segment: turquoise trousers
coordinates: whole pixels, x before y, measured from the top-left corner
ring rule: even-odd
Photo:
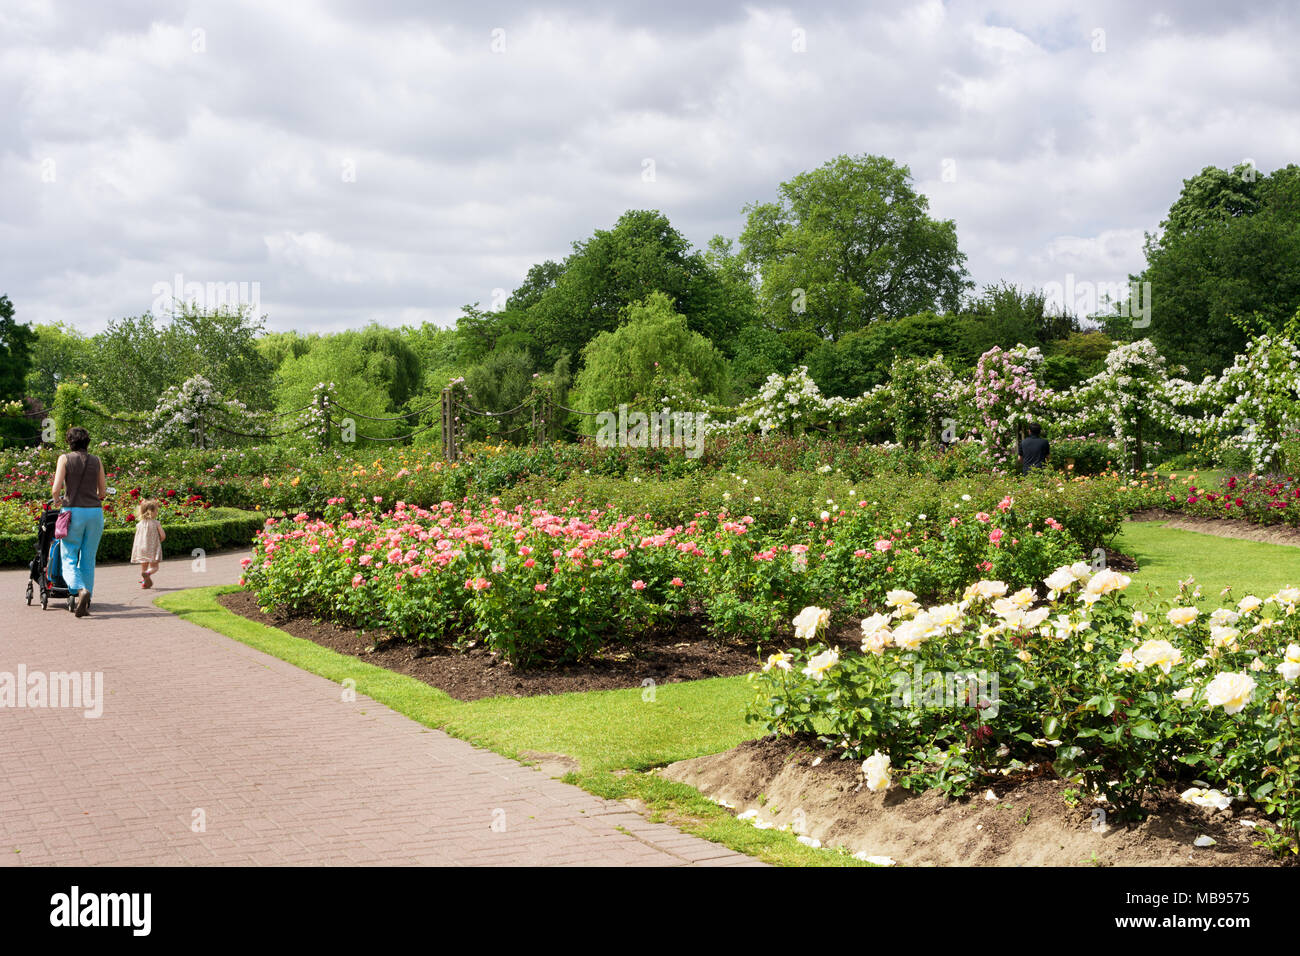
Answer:
[[[93,594],[96,555],[104,527],[103,509],[99,507],[66,507],[61,510],[71,514],[67,537],[61,541],[63,577],[71,593],[76,594],[81,588]]]

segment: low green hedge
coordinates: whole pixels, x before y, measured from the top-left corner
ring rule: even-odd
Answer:
[[[171,525],[164,528],[167,538],[163,546],[164,556],[187,554],[198,548],[208,551],[224,548],[249,546],[254,535],[263,525],[265,518],[262,514],[230,508],[211,509],[212,517],[205,521]],[[36,536],[34,532],[29,534],[0,534],[0,565],[27,565],[35,553]],[[105,530],[98,551],[97,561],[126,561],[130,558],[135,532],[135,528],[112,528]]]

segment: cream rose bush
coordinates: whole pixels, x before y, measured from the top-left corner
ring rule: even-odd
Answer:
[[[757,692],[748,717],[773,733],[819,741],[846,759],[862,761],[868,787],[939,788],[953,796],[1044,764],[1106,798],[1112,814],[1123,820],[1142,816],[1144,796],[1155,787],[1174,786],[1183,793],[1196,779],[1242,803],[1255,803],[1274,816],[1276,827],[1259,829],[1267,846],[1294,851],[1300,819],[1300,725],[1294,702],[1300,676],[1300,593],[1292,588],[1214,605],[1190,579],[1171,600],[1147,613],[1129,605],[1127,575],[1077,564],[1059,566],[1035,588],[1012,589],[1003,581],[984,579],[967,586],[958,602],[928,605],[907,588],[890,589],[874,611],[861,619],[859,644],[828,643],[817,607],[799,616],[812,640],[781,655],[782,663],[750,676]]]

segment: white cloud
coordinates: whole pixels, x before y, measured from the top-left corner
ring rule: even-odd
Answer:
[[[322,330],[424,317],[449,323],[465,302],[490,302],[493,288],[514,288],[532,263],[557,257],[629,208],[660,208],[698,245],[715,232],[739,234],[744,203],[774,199],[779,182],[842,153],[882,153],[910,166],[935,215],[954,219],[976,281],[1043,285],[1071,272],[1103,282],[1140,268],[1142,232],[1156,228],[1186,176],[1251,157],[1265,173],[1296,158],[1300,135],[1295,98],[1297,16],[1284,9],[1223,8],[1207,0],[1139,8],[1112,0],[1081,11],[1065,1],[989,0],[981,5],[910,4],[720,5],[674,0],[644,10],[559,2],[531,11],[488,0],[467,13],[438,12],[417,1],[277,4],[147,0],[69,8],[25,0],[0,10],[0,117],[10,134],[0,154],[0,251],[4,288],[24,321],[70,321],[88,330],[149,307],[151,284],[180,272],[201,281],[259,281],[272,326]],[[505,29],[505,53],[491,52],[494,27]],[[1105,29],[1106,53],[1092,51],[1092,30]],[[646,157],[656,163],[653,183],[641,176]],[[793,48],[794,30],[804,30],[806,53]],[[194,52],[194,30],[203,30],[204,52]]]

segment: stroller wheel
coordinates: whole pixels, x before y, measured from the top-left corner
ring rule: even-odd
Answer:
[[[76,597],[70,593],[67,600],[67,609],[70,613],[75,611]]]
[[[48,610],[48,600],[49,596],[48,591],[42,588],[41,597],[41,605],[43,610]]]
[[[34,591],[33,584],[29,581],[26,588],[26,602],[29,607],[33,603]]]

